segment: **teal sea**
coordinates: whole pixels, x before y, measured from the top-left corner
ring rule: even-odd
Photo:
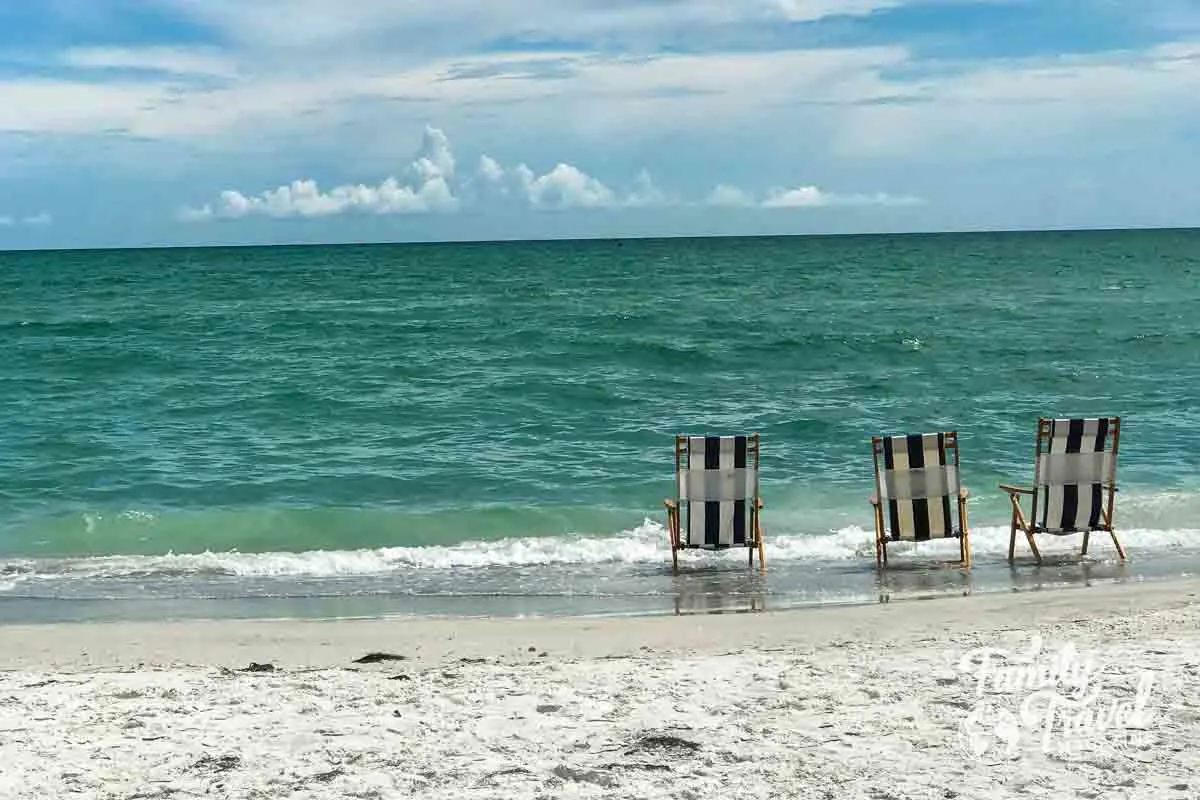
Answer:
[[[1189,573],[1200,563],[1200,231],[1093,232],[28,252],[0,252],[0,621],[218,616],[625,613],[770,607],[1145,579]],[[1121,415],[1118,520],[1131,561],[1119,565],[1107,539],[1098,538],[1086,562],[1070,556],[1079,538],[1051,542],[1048,565],[1007,564],[1008,509],[997,483],[1030,481],[1038,416]],[[896,550],[889,574],[876,574],[871,543],[871,435],[959,430],[977,562],[971,574],[928,565],[957,547]],[[761,433],[768,572],[748,572],[744,553],[686,554],[681,575],[672,576],[661,502],[671,491],[675,433]]]

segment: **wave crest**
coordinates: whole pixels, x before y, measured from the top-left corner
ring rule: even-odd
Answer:
[[[641,525],[612,536],[549,536],[470,541],[449,545],[287,552],[243,553],[236,551],[140,556],[113,556],[0,563],[0,592],[10,591],[27,579],[184,577],[202,575],[248,578],[339,578],[384,575],[414,570],[492,569],[557,566],[636,565],[660,564],[670,558],[665,527],[647,518]],[[845,562],[873,558],[873,532],[858,526],[850,526],[822,535],[766,536],[767,561],[772,562]],[[1200,540],[1200,530],[1186,529],[1157,530],[1129,528],[1120,534],[1125,545],[1135,551],[1186,550]],[[972,547],[977,558],[1007,556],[1008,527],[986,526],[972,530]],[[898,554],[918,548],[932,557],[958,549],[956,540],[921,543],[894,543],[889,551]],[[684,551],[680,557],[686,562],[744,560],[746,552],[740,548],[720,552]],[[1058,538],[1044,537],[1038,543],[1048,554],[1079,547],[1079,536]],[[1108,542],[1102,538],[1095,542],[1094,552],[1101,557]]]

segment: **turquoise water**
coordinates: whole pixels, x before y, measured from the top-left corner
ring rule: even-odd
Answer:
[[[778,603],[868,598],[880,593],[1011,585],[1188,572],[1200,529],[1200,231],[1107,232],[0,253],[0,617],[158,614],[624,612],[732,597]],[[1007,546],[1007,502],[994,488],[999,481],[1029,481],[1036,417],[1101,414],[1122,415],[1119,518],[1133,561],[1115,566],[1102,542],[1085,566],[1069,559],[1014,577],[1000,557]],[[971,576],[916,568],[877,578],[870,542],[871,434],[958,429],[979,565]],[[678,432],[761,432],[769,570],[764,578],[746,573],[742,554],[696,555],[679,578],[670,576],[660,502],[671,492],[672,438]]]

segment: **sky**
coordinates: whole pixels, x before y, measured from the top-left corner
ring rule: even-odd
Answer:
[[[0,249],[24,248],[675,235],[785,234],[1200,225],[1200,0],[339,0],[0,0]]]

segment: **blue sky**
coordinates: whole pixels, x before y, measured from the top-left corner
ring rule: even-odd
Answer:
[[[1199,225],[1200,221],[1200,0],[521,0],[0,0],[0,248],[604,236],[850,232]]]

